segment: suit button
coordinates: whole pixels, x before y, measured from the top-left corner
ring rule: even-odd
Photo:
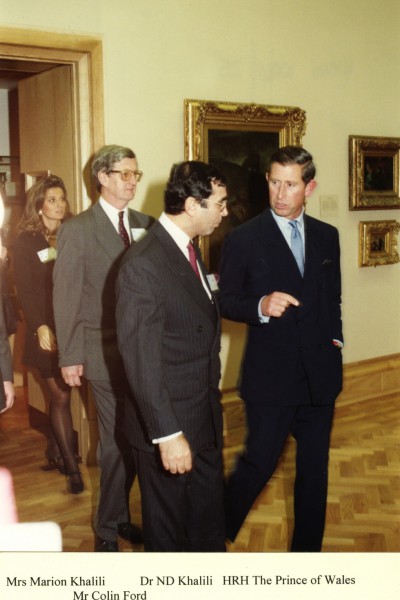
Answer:
[[[203,325],[198,325],[197,328],[197,332],[200,333],[203,331]]]

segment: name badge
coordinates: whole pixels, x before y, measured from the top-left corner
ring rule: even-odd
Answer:
[[[132,241],[137,242],[140,240],[146,235],[147,231],[145,228],[131,228]]]
[[[56,259],[57,255],[57,251],[54,247],[49,247],[37,252],[37,254],[41,262],[44,263],[50,262]]]
[[[217,276],[214,274],[208,274],[207,277],[208,283],[212,292],[215,292],[219,290],[218,285]]]

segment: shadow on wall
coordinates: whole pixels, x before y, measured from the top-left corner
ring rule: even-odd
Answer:
[[[139,210],[144,213],[152,216],[158,219],[162,212],[164,207],[164,191],[167,179],[158,183],[153,183],[149,186],[147,190],[142,204]],[[137,208],[135,205],[135,199],[130,204],[130,208]]]

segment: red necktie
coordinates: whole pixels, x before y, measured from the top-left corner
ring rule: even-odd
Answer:
[[[196,252],[192,243],[190,241],[187,247],[189,252],[189,261],[195,273],[200,280],[200,274],[198,268],[197,261]]]
[[[120,211],[118,214],[119,218],[118,229],[119,234],[123,242],[125,247],[128,248],[130,245],[130,239],[128,234],[125,228],[123,220],[124,218],[124,211]]]

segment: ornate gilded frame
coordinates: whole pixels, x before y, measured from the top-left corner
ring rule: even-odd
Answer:
[[[359,266],[362,267],[378,266],[397,263],[400,261],[399,255],[397,251],[397,235],[400,230],[400,224],[394,220],[387,220],[383,221],[368,221],[359,223]]]
[[[229,190],[229,215],[210,236],[198,239],[205,263],[211,272],[216,272],[218,268],[220,249],[224,235],[237,224],[247,220],[265,208],[268,201],[265,175],[267,159],[279,147],[290,144],[301,145],[306,128],[306,112],[298,107],[263,105],[248,103],[240,103],[185,99],[184,104],[184,125],[185,159],[211,162],[227,174]],[[254,185],[245,188],[251,178],[257,181],[256,185],[259,201],[253,203],[249,211],[250,190],[254,190]],[[248,146],[254,150],[253,156],[243,155],[244,162],[239,163],[240,150]],[[257,167],[251,162],[255,155]]]
[[[400,150],[400,138],[356,136],[350,135],[349,140],[349,210],[395,209],[400,207],[399,176],[400,162],[399,158]]]

